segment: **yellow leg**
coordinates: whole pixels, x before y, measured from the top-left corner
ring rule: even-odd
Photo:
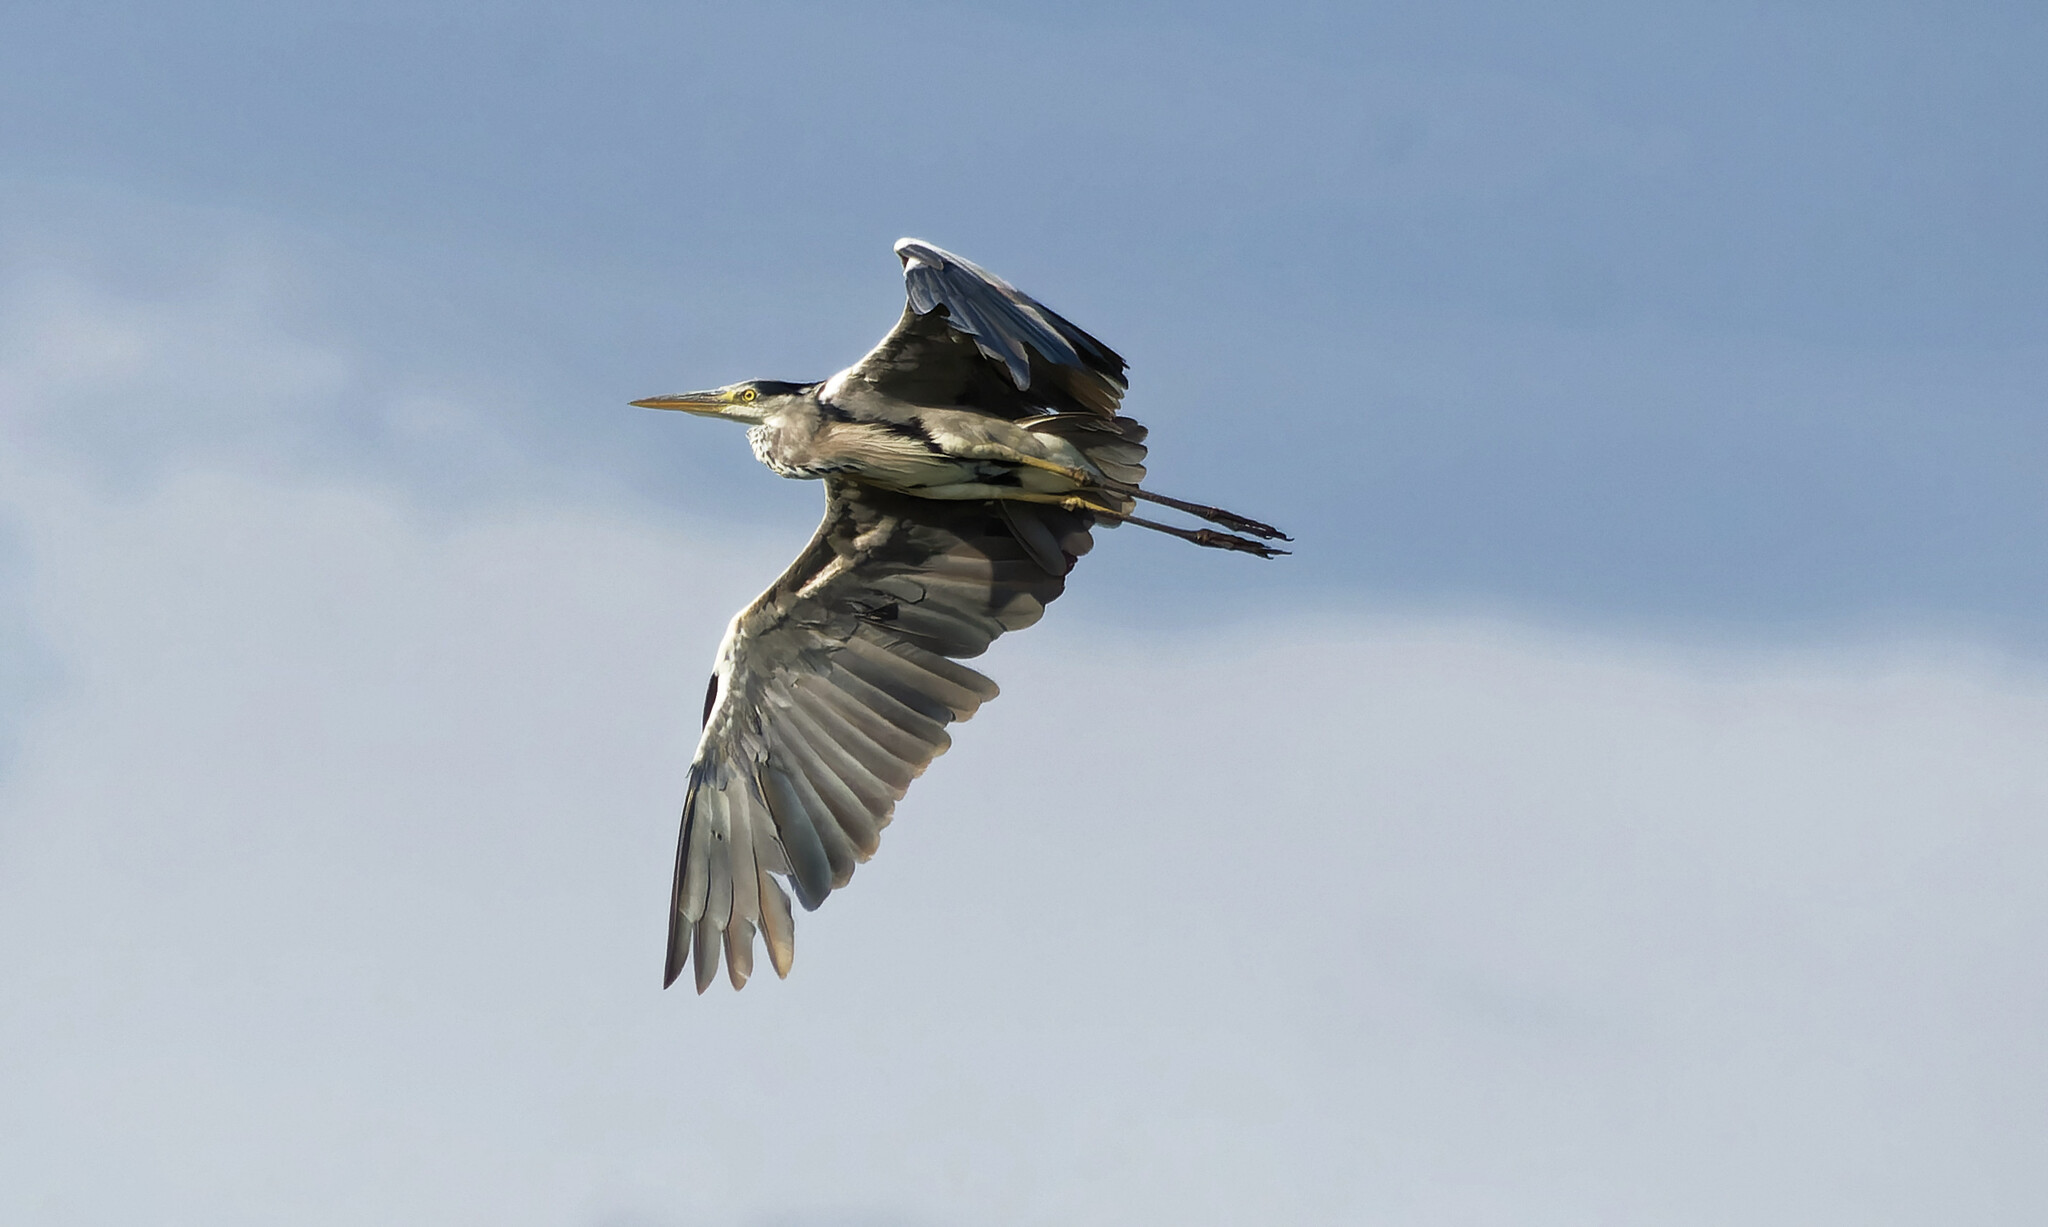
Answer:
[[[1120,519],[1125,518],[1127,512],[1098,504],[1077,495],[1018,491],[1009,491],[993,496],[1001,500],[1034,503],[1059,506],[1066,510],[1078,512],[1083,511],[1106,515]]]
[[[1100,485],[1103,479],[1079,469],[1069,467],[1050,461],[1028,456],[1018,456],[1018,462],[1033,467],[1058,474],[1080,485]]]
[[[986,460],[1031,467],[1054,473],[1081,486],[1102,485],[1104,480],[1101,476],[1008,448],[998,444],[986,443],[952,450],[949,454],[968,459]]]

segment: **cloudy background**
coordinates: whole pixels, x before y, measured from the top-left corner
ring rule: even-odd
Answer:
[[[0,1220],[42,1224],[479,1224],[620,1227],[1131,1223],[2038,1223],[2048,1204],[2048,226],[2048,22],[2034,5],[1164,5],[19,5],[0,11],[0,1128]],[[789,558],[815,522],[817,491],[754,466],[736,432],[623,407],[633,397],[750,376],[819,378],[886,329],[902,300],[889,242],[906,233],[955,248],[1022,284],[1126,353],[1161,489],[1225,502],[1294,529],[1300,554],[1270,565],[1112,533],[1044,624],[989,654],[1004,691],[904,803],[880,856],[802,930],[794,977],[697,997],[656,989],[673,824],[704,671],[724,620]]]

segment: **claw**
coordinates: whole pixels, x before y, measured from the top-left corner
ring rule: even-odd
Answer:
[[[1292,541],[1292,537],[1274,527],[1238,514],[1218,509],[1210,509],[1216,513],[1213,521],[1241,532],[1246,532],[1262,538]]]
[[[1267,539],[1292,540],[1290,536],[1275,527],[1228,510],[1212,506],[1193,503],[1140,489],[1133,491],[1137,498],[1169,506],[1231,529]]]
[[[1292,552],[1242,537],[1207,529],[1198,529],[1188,539],[1201,546],[1251,553],[1268,559],[1278,556],[1287,555]]]

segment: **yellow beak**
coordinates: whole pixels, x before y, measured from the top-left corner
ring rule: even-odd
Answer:
[[[702,415],[719,416],[731,402],[730,394],[720,391],[705,391],[646,398],[630,402],[635,406],[655,409],[676,410]]]

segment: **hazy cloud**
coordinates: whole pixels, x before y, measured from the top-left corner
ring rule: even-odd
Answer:
[[[126,500],[51,482],[37,491],[30,607],[66,679],[32,724],[4,793],[0,954],[18,988],[0,1003],[6,1217],[61,1221],[640,1223],[727,1222],[1559,1222],[2027,1221],[2044,1205],[2043,906],[2048,688],[1996,659],[1903,646],[1807,655],[1706,655],[1465,622],[1328,621],[1121,641],[1064,606],[989,661],[1007,688],[909,798],[879,857],[802,928],[794,977],[700,999],[655,989],[673,820],[699,679],[723,620],[793,548],[558,504],[433,517],[378,489],[199,470]],[[1111,538],[1076,582],[1169,544]]]

